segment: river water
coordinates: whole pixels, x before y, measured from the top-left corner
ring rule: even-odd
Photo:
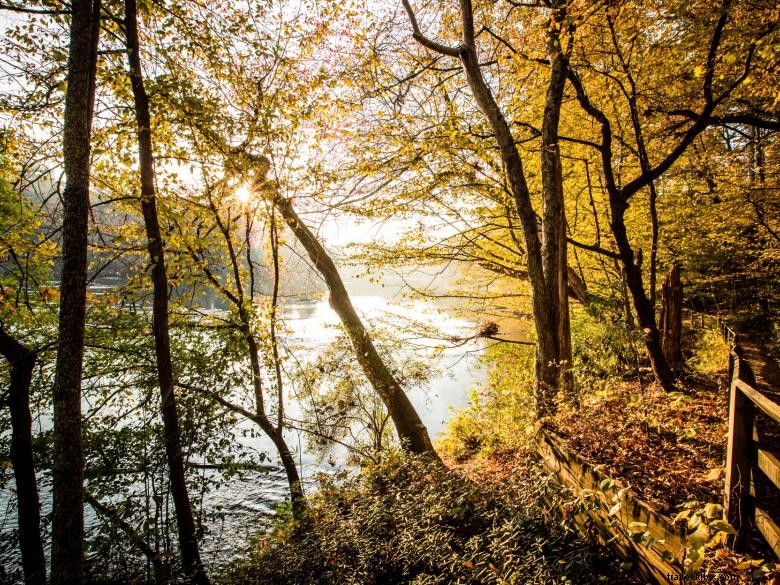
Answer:
[[[463,337],[473,335],[474,323],[447,310],[422,301],[393,302],[380,295],[353,295],[352,300],[357,310],[366,321],[382,321],[385,326],[395,326],[409,336],[411,349],[404,350],[429,361],[435,371],[426,387],[410,390],[409,395],[433,439],[443,432],[454,409],[463,408],[468,402],[470,389],[484,382],[485,372],[479,368],[480,345],[476,342],[445,349],[432,357],[429,348],[442,343],[441,339],[421,337],[408,328],[409,320],[436,327],[443,336]],[[270,522],[276,506],[288,496],[286,477],[282,469],[265,474],[249,474],[238,480],[231,480],[230,484],[209,496],[206,505],[222,506],[224,519],[212,524],[204,548],[214,560],[223,562],[241,555],[248,536],[259,531]],[[313,354],[327,346],[338,334],[338,319],[326,300],[290,303],[283,306],[281,316],[288,330],[287,344],[306,348]],[[308,490],[314,489],[313,473],[335,471],[343,468],[343,451],[337,450],[330,463],[320,461],[316,455],[307,451],[305,438],[295,431],[287,434],[289,446],[297,450],[305,485]],[[267,438],[238,436],[245,446],[266,452],[271,462],[277,462],[271,443]],[[295,419],[300,412],[296,404],[291,404],[287,413]],[[248,430],[254,425],[248,422],[241,425]]]
[[[438,329],[442,337],[474,335],[474,322],[458,316],[453,311],[421,300],[399,301],[370,290],[352,296],[353,304],[366,322],[381,322],[383,327],[395,329],[400,339],[409,338],[402,351],[428,361],[435,371],[426,386],[410,390],[409,395],[433,439],[443,431],[453,411],[468,404],[470,389],[484,382],[485,372],[479,368],[479,357],[482,351],[481,343],[474,341],[445,349],[432,356],[430,348],[443,343],[439,335],[415,333],[409,323],[416,322]],[[235,432],[235,437],[243,446],[266,454],[266,461],[273,468],[266,472],[248,472],[233,477],[218,489],[206,495],[202,503],[206,511],[221,509],[218,519],[209,521],[203,546],[204,556],[210,566],[222,564],[245,554],[249,537],[260,532],[271,523],[276,507],[288,497],[286,477],[280,466],[271,442],[263,436],[258,436],[256,426],[249,422],[241,422]],[[338,318],[325,299],[288,302],[281,307],[280,316],[285,326],[285,345],[300,348],[303,356],[314,357],[339,335]],[[296,431],[286,433],[289,445],[295,450],[306,490],[310,491],[316,488],[312,478],[316,472],[333,472],[344,468],[346,452],[336,450],[330,461],[322,461],[307,449],[306,438]],[[0,569],[11,570],[18,568],[18,552],[6,549],[1,554]],[[41,477],[42,506],[44,514],[50,512],[50,489],[46,478]],[[0,508],[7,510],[15,509],[13,494],[9,489],[0,495]],[[5,532],[14,529],[16,522],[14,512],[7,512],[0,526],[0,531]],[[300,406],[288,401],[285,414],[294,418],[300,416]],[[85,509],[87,529],[96,524],[94,513],[89,507]]]

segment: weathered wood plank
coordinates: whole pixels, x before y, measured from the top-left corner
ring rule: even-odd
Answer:
[[[771,453],[765,450],[759,449],[757,455],[758,468],[771,480],[778,489],[780,489],[780,461]]]
[[[741,380],[735,380],[735,383],[741,392],[765,413],[769,416],[776,422],[780,423],[780,406],[776,403],[757,390]]]
[[[755,508],[755,520],[756,526],[776,555],[780,558],[780,528],[774,521],[767,512],[759,508]]]
[[[599,486],[606,476],[592,468],[564,446],[563,441],[548,429],[537,429],[537,451],[546,469],[556,475],[561,483],[569,487],[579,496],[588,495],[600,505],[574,518],[582,531],[613,548],[624,559],[633,563],[643,577],[654,583],[668,584],[670,574],[680,576],[685,550],[685,536],[680,528],[675,527],[671,520],[652,509],[648,504],[640,500],[634,492],[626,490],[622,498],[620,507],[610,516],[609,511],[614,505],[613,499],[624,486],[620,481],[615,481],[615,486],[604,491]],[[631,522],[645,523],[642,532],[648,532],[657,542],[650,547],[643,543],[635,543],[631,538]],[[663,557],[670,553],[676,562],[669,562]]]

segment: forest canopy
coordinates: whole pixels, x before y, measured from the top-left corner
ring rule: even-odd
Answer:
[[[590,393],[634,382],[676,397],[716,370],[682,332],[682,308],[721,317],[779,347],[780,205],[777,133],[780,129],[780,8],[770,0],[501,0],[332,2],[324,0],[177,1],[157,0],[10,0],[0,3],[0,304],[2,503],[9,511],[0,535],[0,580],[30,584],[126,581],[211,583],[253,574],[236,559],[254,557],[257,543],[232,540],[221,549],[219,526],[246,502],[239,486],[255,483],[269,512],[236,516],[254,535],[286,534],[267,548],[268,583],[287,571],[303,582],[384,582],[380,573],[343,562],[351,553],[386,570],[387,582],[407,582],[424,573],[464,582],[561,577],[526,551],[542,543],[549,499],[536,475],[523,500],[512,502],[448,474],[452,460],[481,449],[528,449],[527,428],[586,408]],[[423,517],[436,552],[477,544],[473,557],[427,557],[423,546],[395,537],[380,515]],[[366,535],[375,526],[404,560],[382,565],[369,547],[334,540],[332,557],[323,542],[334,533]],[[556,528],[549,535],[570,569],[584,580],[596,554]],[[429,405],[464,406],[440,444]],[[456,514],[462,534],[425,512],[439,506]],[[489,548],[522,530],[524,553]],[[477,355],[484,372],[475,382],[460,370],[445,376]],[[326,569],[312,574],[296,560],[312,557]],[[496,558],[518,558],[495,572]],[[411,507],[387,503],[384,490]]]

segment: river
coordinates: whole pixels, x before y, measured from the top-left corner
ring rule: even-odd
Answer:
[[[409,395],[434,440],[444,430],[453,410],[468,404],[470,389],[484,382],[485,372],[479,368],[480,342],[474,341],[444,350],[432,358],[429,348],[442,343],[442,339],[426,338],[408,327],[412,321],[435,327],[445,336],[471,336],[474,331],[474,323],[437,304],[418,300],[396,300],[387,291],[359,290],[352,297],[355,307],[367,322],[382,321],[384,327],[394,328],[402,339],[407,335],[410,339],[406,351],[429,361],[435,372],[425,387],[411,390]],[[266,461],[274,467],[267,472],[244,472],[205,496],[202,503],[206,511],[220,509],[219,517],[206,523],[206,536],[203,544],[204,558],[211,567],[230,561],[245,553],[249,536],[260,532],[270,524],[278,504],[288,497],[286,478],[269,440],[248,430],[257,430],[253,423],[242,421],[235,430],[235,437],[243,446],[267,454]],[[325,299],[289,301],[281,306],[280,316],[285,326],[285,345],[305,348],[305,355],[314,356],[338,336],[338,318]],[[344,468],[344,451],[336,451],[332,462],[323,462],[307,449],[305,438],[298,431],[287,432],[288,444],[295,450],[307,491],[314,490],[313,473],[321,471],[330,472]],[[10,489],[0,496],[0,505],[7,510],[0,531],[7,532],[15,527],[13,495]],[[15,548],[3,550],[0,566],[12,570],[18,567],[18,554]],[[51,505],[48,481],[42,476],[41,491],[43,513],[49,513]],[[287,416],[297,417],[300,413],[300,407],[293,402],[287,405]],[[87,530],[96,523],[93,511],[86,507]]]
[[[224,520],[212,524],[204,548],[215,561],[223,562],[240,555],[247,537],[269,523],[276,506],[288,496],[286,477],[280,469],[263,475],[249,474],[240,479],[231,480],[230,484],[208,497],[207,506],[223,506]],[[480,344],[472,343],[446,349],[433,359],[435,372],[426,387],[412,390],[409,395],[433,439],[445,430],[453,409],[463,408],[468,402],[470,389],[484,382],[485,372],[479,368]],[[394,302],[380,295],[352,295],[353,304],[367,322],[380,319],[401,329],[410,320],[436,326],[444,336],[466,336],[474,334],[474,323],[435,305],[421,301]],[[327,346],[338,334],[338,319],[326,300],[289,303],[283,306],[281,316],[289,330],[287,344],[305,347],[312,353]],[[317,456],[307,451],[305,438],[292,431],[286,435],[291,447],[297,449],[306,488],[313,489],[312,475],[319,471],[334,471],[343,468],[343,459],[336,451],[335,465],[320,461]],[[240,436],[240,428],[238,439],[247,446],[268,453],[270,461],[277,462],[269,439]],[[414,349],[406,350],[418,353],[419,357],[429,359],[431,354],[424,347],[441,344],[441,339],[421,338],[410,331]],[[294,418],[299,414],[298,406],[293,403],[287,413]],[[242,428],[251,429],[253,423],[242,423]]]

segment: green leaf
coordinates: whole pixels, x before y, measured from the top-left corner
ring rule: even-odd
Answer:
[[[707,503],[704,508],[704,516],[708,519],[713,520],[711,519],[721,518],[723,514],[723,508],[721,505],[713,503]]]
[[[709,523],[709,527],[713,530],[720,532],[724,532],[728,534],[732,535],[736,534],[736,530],[728,523],[722,520],[715,520]]]

